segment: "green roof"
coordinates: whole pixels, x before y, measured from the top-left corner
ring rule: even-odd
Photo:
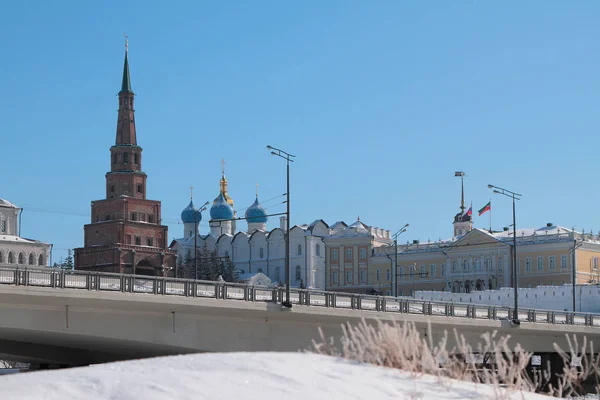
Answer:
[[[126,50],[124,65],[122,84],[121,92],[127,92],[132,93],[131,85],[130,81],[130,77],[128,61],[128,53]]]

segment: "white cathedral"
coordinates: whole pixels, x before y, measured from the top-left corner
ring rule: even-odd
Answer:
[[[46,243],[35,240],[20,237],[20,216],[22,209],[8,201],[0,198],[0,265],[19,266],[47,266],[50,254],[51,245]]]
[[[169,248],[178,251],[178,264],[187,254],[193,257],[194,247],[199,252],[206,247],[210,251],[216,251],[218,257],[228,257],[234,264],[240,275],[244,275],[261,273],[269,277],[273,283],[285,282],[285,243],[284,236],[287,221],[285,217],[280,217],[280,227],[267,231],[266,226],[268,218],[266,210],[261,206],[257,195],[255,201],[246,211],[245,216],[248,227],[247,231],[236,231],[236,214],[233,208],[234,202],[227,193],[227,180],[223,172],[220,183],[220,192],[210,208],[210,234],[200,235],[199,224],[202,218],[201,211],[191,201],[181,214],[184,230],[183,238],[173,240]],[[290,228],[290,282],[292,287],[298,287],[302,284],[308,288],[325,288],[325,245],[324,238],[329,235],[329,227],[320,219],[309,225],[297,225]]]

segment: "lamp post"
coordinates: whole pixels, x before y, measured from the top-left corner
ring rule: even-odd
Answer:
[[[514,308],[513,323],[519,325],[518,302],[518,275],[517,266],[516,223],[516,215],[515,200],[519,200],[522,195],[503,188],[488,184],[488,188],[493,189],[493,192],[499,194],[503,195],[512,199],[513,223],[513,252],[512,256],[513,272],[514,301]]]
[[[409,223],[407,223],[395,233],[391,236],[394,240],[395,257],[394,266],[394,275],[393,273],[394,279],[394,291],[393,296],[397,298],[398,290],[398,254],[398,244],[397,240],[400,235],[404,232],[406,231],[409,226]]]
[[[205,210],[207,205],[209,204],[209,201],[206,201],[199,209],[194,212],[194,267],[195,273],[194,280],[198,280],[198,275],[197,252],[197,243],[198,229],[199,219],[199,215],[201,220],[201,212]]]
[[[290,163],[294,161],[295,156],[280,149],[275,148],[267,144],[267,149],[271,151],[271,155],[277,156],[286,160],[286,184],[287,188],[286,193],[286,223],[285,246],[285,301],[281,302],[283,307],[291,308],[292,304],[290,300],[290,226]]]

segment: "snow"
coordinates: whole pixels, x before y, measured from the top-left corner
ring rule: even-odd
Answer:
[[[70,399],[85,400],[110,399],[121,400],[146,399],[178,399],[182,400],[215,399],[277,399],[296,400],[317,399],[340,400],[365,399],[422,399],[426,400],[493,399],[497,397],[493,387],[453,380],[440,383],[437,378],[425,375],[416,376],[398,370],[346,361],[331,357],[301,353],[215,353],[175,356],[112,363],[78,368],[25,373],[0,376],[0,382],[3,400],[22,399],[66,400]],[[548,397],[532,393],[510,392],[508,396],[498,396],[498,398],[534,400]]]

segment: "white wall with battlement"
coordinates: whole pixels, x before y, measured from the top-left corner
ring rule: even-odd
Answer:
[[[573,288],[571,284],[561,286],[539,286],[535,288],[518,288],[519,309],[525,309],[530,308],[552,310],[569,311],[573,310]],[[436,291],[416,291],[416,299],[425,300],[505,306],[514,307],[514,289],[505,287],[497,290],[474,291],[470,293],[456,293]],[[576,312],[585,312],[600,313],[600,287],[596,285],[575,285]]]

